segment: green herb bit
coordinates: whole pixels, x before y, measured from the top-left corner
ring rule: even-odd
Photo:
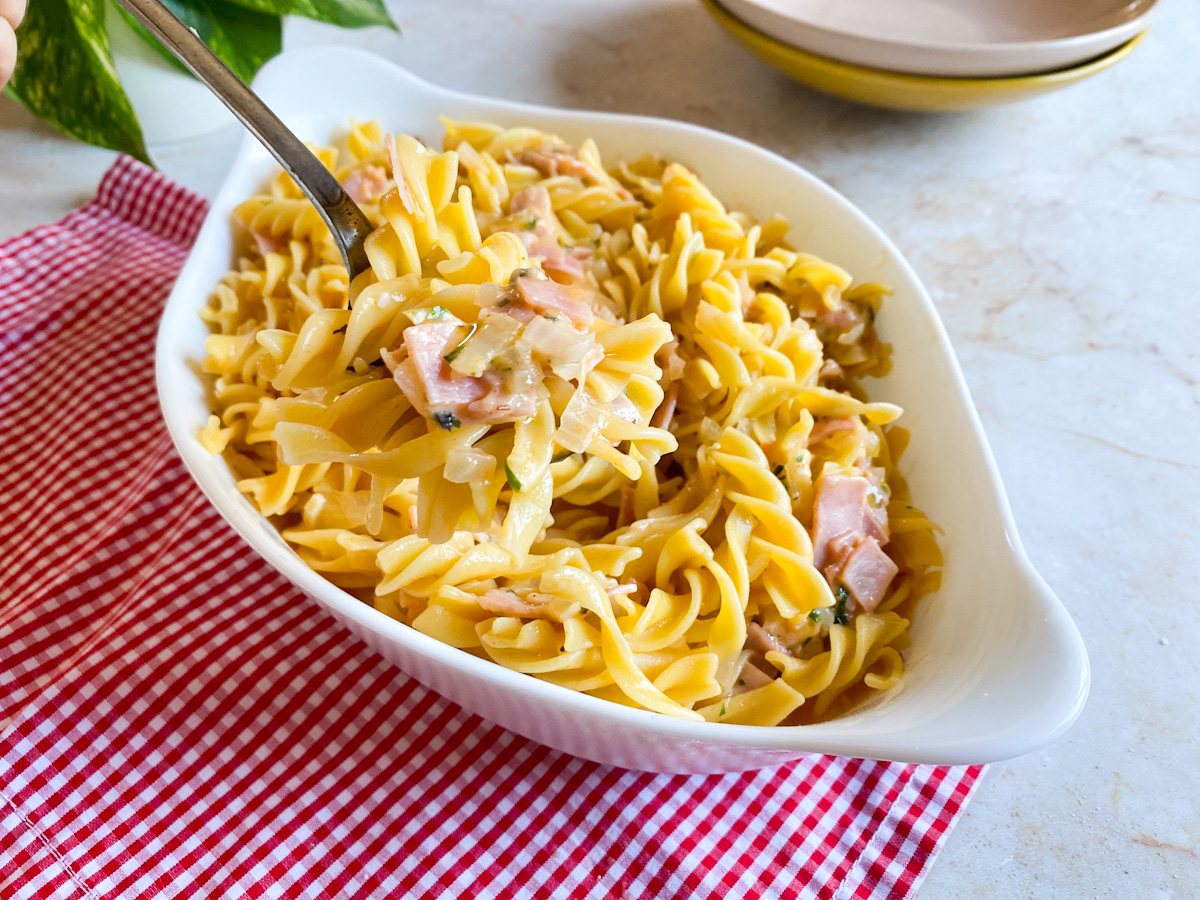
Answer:
[[[568,459],[574,455],[572,451],[567,451],[554,456],[551,461],[553,463],[551,464],[560,462]]]
[[[539,219],[537,216],[532,216],[520,225],[522,230],[531,231],[536,229]]]
[[[429,318],[437,320],[443,318],[448,314],[448,310],[444,307],[440,305],[435,305],[430,311]]]
[[[745,682],[744,679],[739,678],[737,682],[738,687],[739,686],[745,686]]]
[[[522,489],[522,484],[513,471],[506,460],[505,467],[505,471],[508,484],[514,492],[520,492]]]
[[[509,305],[511,301],[508,297],[504,297],[496,304],[497,308],[503,308]]]
[[[777,464],[772,467],[772,472],[778,480],[786,484],[786,475],[784,466],[781,464]]]
[[[807,464],[809,455],[807,451],[804,451],[795,457],[795,462],[802,464]]]
[[[821,618],[821,611],[818,609],[814,609],[809,612],[807,617],[810,621],[814,622],[819,623]]]
[[[721,717],[722,717],[726,715],[726,706],[723,702],[719,715]]]
[[[849,623],[850,617],[846,610],[846,605],[849,599],[849,595],[845,587],[839,586],[836,591],[835,594],[837,600],[834,617],[834,623],[840,625],[845,625]]]
[[[468,333],[459,344],[452,349],[450,353],[446,354],[443,358],[447,363],[453,362],[460,354],[467,343],[475,333],[478,327],[478,324],[473,324]]]
[[[460,427],[461,423],[459,419],[451,411],[434,412],[433,417],[439,426],[448,431]]]

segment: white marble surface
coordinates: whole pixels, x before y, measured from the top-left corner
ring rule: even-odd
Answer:
[[[1095,677],[1089,706],[1070,735],[1042,751],[993,767],[920,893],[921,898],[1200,898],[1200,490],[1200,7],[1191,0],[1167,0],[1147,41],[1122,65],[1072,89],[1012,107],[946,117],[874,112],[815,95],[774,73],[724,37],[694,0],[392,1],[403,35],[377,29],[353,34],[304,22],[289,23],[288,46],[337,41],[369,48],[449,87],[544,103],[671,116],[726,130],[793,158],[847,194],[891,234],[927,283],[946,321],[997,457],[1028,553],[1078,622],[1091,654]],[[60,217],[90,196],[113,154],[69,143],[6,100],[0,100],[0,239]],[[238,136],[232,130],[155,149],[166,173],[204,192],[214,189]]]

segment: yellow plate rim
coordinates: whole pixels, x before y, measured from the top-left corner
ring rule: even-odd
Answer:
[[[972,92],[1044,87],[1074,82],[1109,67],[1129,55],[1144,38],[1149,28],[1145,29],[1123,44],[1100,56],[1071,67],[1033,74],[972,78],[922,75],[861,66],[813,53],[782,41],[754,28],[732,14],[716,0],[700,0],[719,25],[748,46],[755,46],[771,54],[822,72],[826,76],[863,82],[917,88],[959,89]]]

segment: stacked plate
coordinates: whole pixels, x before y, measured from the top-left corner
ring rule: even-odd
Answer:
[[[1120,61],[1134,49],[1147,28],[1157,0],[702,0],[719,25],[761,58],[800,81],[825,92],[871,105],[914,110],[957,110],[1021,99],[1077,82]]]

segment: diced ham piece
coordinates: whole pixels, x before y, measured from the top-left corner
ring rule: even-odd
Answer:
[[[808,439],[810,444],[821,441],[835,434],[856,429],[859,425],[859,419],[855,417],[837,417],[823,420],[813,427]]]
[[[545,224],[553,224],[556,220],[549,193],[546,188],[540,185],[536,185],[516,192],[510,202],[510,215],[516,215],[522,213],[528,213],[537,218]]]
[[[817,483],[814,511],[814,565],[819,569],[823,569],[827,563],[830,542],[846,533],[863,533],[870,485],[865,477],[838,475],[823,475]]]
[[[491,370],[484,372],[480,379],[486,391],[482,398],[471,403],[467,411],[464,421],[475,422],[487,422],[527,418],[536,414],[536,403],[533,394],[514,394],[506,387],[503,377]]]
[[[568,292],[568,289],[545,277],[534,274],[537,270],[518,270],[513,279],[513,283],[519,299],[530,308],[545,313],[561,313],[576,325],[586,328],[591,326],[594,320],[594,312],[587,303]]]
[[[776,680],[749,661],[743,667],[733,687],[731,694],[736,695],[760,688]]]
[[[353,200],[359,204],[371,203],[380,197],[387,189],[388,179],[386,170],[379,166],[369,165],[351,173],[341,182],[342,186]]]
[[[547,617],[548,611],[544,608],[554,599],[552,595],[535,592],[530,592],[523,597],[510,589],[494,589],[488,591],[477,600],[483,609],[503,616],[522,617]]]
[[[454,412],[461,421],[462,413],[468,405],[484,397],[485,389],[479,378],[453,373],[443,358],[458,344],[458,328],[454,323],[436,322],[425,322],[405,328],[403,338],[408,357],[424,395],[425,404],[435,417],[440,412]],[[414,406],[420,406],[412,397],[408,397]],[[405,385],[399,384],[403,391]]]
[[[866,323],[867,317],[863,307],[853,301],[841,300],[832,310],[822,305],[816,319],[823,324],[841,331],[847,331]]]
[[[865,475],[823,475],[817,482],[814,518],[814,565],[824,573],[831,586],[844,585],[858,607],[869,612],[878,605],[899,569],[880,547],[887,539],[886,498],[882,493],[877,479],[869,472]]]
[[[523,151],[519,161],[536,169],[545,177],[554,177],[560,175],[572,176],[598,184],[605,184],[604,177],[588,164],[578,159],[573,150],[567,147],[559,148],[545,147]]]
[[[873,611],[883,599],[892,580],[898,572],[898,566],[884,553],[875,537],[864,537],[857,542],[832,573],[847,590],[859,609],[868,613]],[[831,566],[826,574],[836,568]]]
[[[555,241],[547,240],[539,240],[529,247],[530,256],[539,260],[544,271],[555,281],[566,284],[584,281],[585,273],[582,261],[591,257],[592,253],[590,249],[581,247],[568,250]]]
[[[287,235],[276,236],[265,234],[257,230],[253,230],[251,234],[260,253],[265,258],[270,253],[277,253],[287,249],[289,242]]]
[[[814,515],[814,563],[819,569],[825,566],[831,541],[848,533],[873,536],[881,545],[886,543],[888,538],[886,498],[879,480],[871,471],[861,475],[825,475],[818,480]]]
[[[459,374],[450,369],[444,358],[457,344],[457,327],[453,323],[426,322],[404,329],[405,356],[398,360],[399,354],[384,353],[385,362],[392,368],[394,378],[409,401],[421,414],[435,419],[443,427],[454,428],[450,413],[461,424],[509,421],[526,418],[536,413],[536,403],[532,394],[513,394],[501,373],[487,371],[480,377]]]
[[[764,654],[772,651],[784,653],[789,653],[779,638],[769,632],[756,622],[751,622],[747,628],[746,648]]]

